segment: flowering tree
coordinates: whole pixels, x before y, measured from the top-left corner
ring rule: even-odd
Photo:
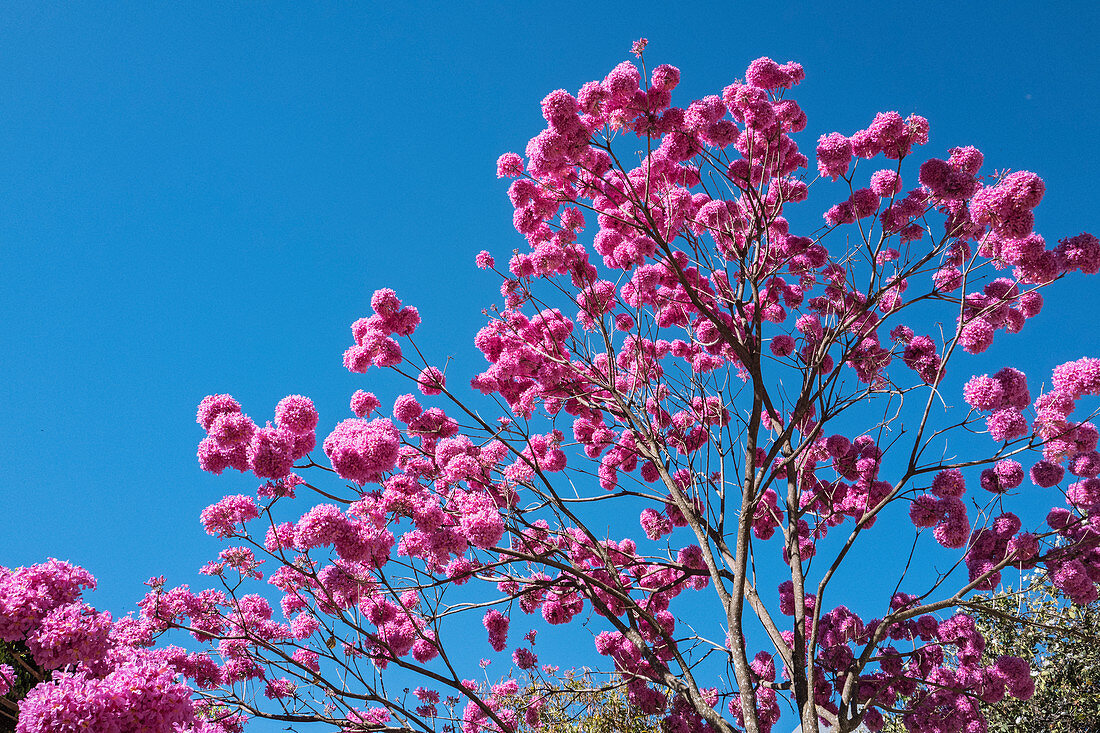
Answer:
[[[1036,693],[1028,700],[1008,700],[982,705],[991,732],[1010,733],[1021,730],[1084,731],[1094,728],[1100,717],[1100,600],[1082,605],[1066,603],[1045,573],[1031,571],[1022,578],[1018,589],[1006,588],[991,598],[979,598],[971,606],[978,628],[987,639],[983,657],[987,663],[1007,654],[1029,659]],[[890,719],[885,730],[901,732],[903,726]]]
[[[235,717],[192,701],[193,690],[177,679],[182,672],[195,673],[188,654],[178,646],[152,650],[154,626],[149,620],[129,618],[113,619],[109,612],[99,612],[81,599],[84,590],[96,587],[95,579],[85,569],[52,559],[43,564],[12,569],[0,566],[0,639],[4,652],[0,666],[0,730],[13,730],[17,733],[64,733],[68,731],[174,731],[178,733],[218,733],[234,728]],[[222,722],[208,724],[203,718],[219,718]]]
[[[808,118],[787,92],[804,78],[802,66],[761,58],[721,93],[673,107],[677,68],[626,62],[574,94],[554,90],[541,103],[547,125],[520,154],[501,156],[497,175],[510,178],[515,227],[530,245],[499,270],[488,251],[476,256],[478,267],[501,273],[503,302],[474,339],[488,366],[458,390],[413,338],[421,316],[389,289],[374,292],[371,315],[355,321],[343,364],[354,374],[388,368],[415,387],[390,402],[362,390],[351,397],[352,416],[329,429],[317,452],[318,411],[304,395],[287,396],[262,428],[228,395],[209,395],[199,406],[199,465],[214,474],[232,468],[263,481],[257,490],[225,497],[202,512],[206,532],[231,542],[204,570],[224,587],[199,593],[155,581],[141,608],[157,629],[185,628],[217,654],[185,671],[213,699],[240,713],[294,723],[320,721],[348,730],[497,732],[539,727],[548,696],[562,689],[534,635],[539,625],[571,625],[607,659],[608,685],[623,683],[630,705],[670,731],[769,731],[787,703],[807,730],[880,729],[891,712],[911,731],[983,731],[982,703],[1032,695],[1028,661],[1015,657],[982,658],[985,639],[963,605],[995,590],[1006,567],[1037,568],[1076,604],[1094,601],[1100,579],[1100,461],[1096,429],[1077,401],[1100,393],[1100,360],[1088,358],[1054,367],[1048,389],[1011,366],[973,377],[965,358],[1024,328],[1043,305],[1042,291],[1070,274],[1100,270],[1100,240],[1083,233],[1050,246],[1032,228],[1045,185],[1035,173],[987,171],[975,147],[953,147],[946,159],[912,160],[930,132],[926,119],[885,111],[859,131],[822,135],[812,164],[795,140]],[[851,558],[870,547],[880,554],[875,576],[890,581],[881,599],[845,599],[837,582]],[[496,653],[509,651],[514,667],[495,684],[473,682],[469,646],[473,634]],[[827,209],[823,217],[798,214],[812,189]],[[275,587],[283,621],[260,590]]]

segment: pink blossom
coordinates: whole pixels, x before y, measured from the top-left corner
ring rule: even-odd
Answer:
[[[1060,240],[1055,252],[1059,265],[1064,272],[1079,270],[1087,274],[1096,274],[1100,269],[1100,240],[1088,233],[1083,233],[1076,236]]]
[[[475,259],[476,266],[480,269],[493,269],[495,265],[494,259],[488,251],[483,250],[478,253]]]
[[[12,666],[7,664],[0,664],[0,696],[6,696],[9,691],[16,680],[15,672]]]
[[[238,402],[226,393],[206,396],[199,404],[197,415],[197,421],[205,430],[209,431],[214,421],[219,415],[227,413],[240,412],[241,408]]]
[[[954,168],[972,176],[977,175],[984,160],[984,156],[977,148],[970,146],[952,148],[949,152],[950,156],[948,163]]]
[[[297,684],[286,678],[280,678],[267,681],[265,686],[264,695],[269,699],[278,699],[290,697],[294,697],[297,690]]]
[[[775,356],[784,357],[789,355],[793,352],[796,345],[794,338],[786,334],[779,334],[772,338],[770,344],[770,349]]]
[[[942,498],[959,498],[963,496],[966,490],[965,482],[961,472],[956,469],[946,469],[936,474],[933,480],[931,488],[931,493]]]
[[[767,57],[761,57],[751,62],[746,72],[745,79],[749,85],[765,89],[789,89],[805,77],[801,65],[791,62],[781,65]]]
[[[1012,367],[1005,367],[993,375],[1000,383],[1003,389],[1005,402],[1010,406],[1020,410],[1027,408],[1031,400],[1026,377],[1024,373]]]
[[[845,224],[855,223],[856,219],[856,213],[852,206],[851,202],[845,201],[833,206],[823,215],[825,220],[828,225],[833,227]]]
[[[383,288],[375,291],[372,296],[371,301],[371,306],[376,313],[384,318],[395,315],[401,309],[402,305],[396,294],[392,289],[387,288]]]
[[[505,153],[498,158],[497,163],[497,177],[516,177],[522,175],[524,171],[523,160],[518,154],[512,153]]]
[[[680,72],[678,68],[667,64],[661,64],[653,69],[651,76],[651,87],[663,91],[672,91],[678,84],[680,80]]]
[[[431,396],[440,394],[445,386],[445,378],[442,372],[436,367],[426,367],[417,376],[418,387],[423,394]]]
[[[1054,486],[1062,480],[1065,471],[1063,467],[1055,463],[1045,460],[1040,460],[1033,465],[1030,471],[1031,480],[1038,486],[1045,488]]]
[[[1091,579],[1087,570],[1081,560],[1074,559],[1061,565],[1052,573],[1051,578],[1055,586],[1064,592],[1073,603],[1080,605],[1091,603],[1099,597],[1095,583]]]
[[[994,328],[988,321],[979,318],[971,321],[963,326],[959,333],[959,343],[966,352],[973,354],[983,353],[994,341]]]
[[[538,661],[537,656],[530,650],[524,647],[521,647],[514,650],[513,655],[513,661],[519,669],[526,670],[531,669],[537,665]]]
[[[248,416],[238,412],[226,412],[216,416],[209,430],[209,435],[221,451],[232,451],[236,446],[249,443],[257,428],[255,424]]]
[[[938,500],[930,494],[921,494],[914,499],[910,506],[909,512],[911,520],[916,527],[921,528],[936,526],[943,518],[944,513]]]
[[[647,508],[642,511],[640,519],[640,523],[647,536],[653,540],[658,540],[663,536],[672,532],[673,528],[671,522],[666,515],[651,508]]]
[[[973,377],[965,384],[963,392],[965,401],[976,410],[985,411],[992,411],[1001,407],[1004,401],[1004,388],[1000,381],[987,375]]]
[[[957,498],[945,498],[940,501],[945,516],[935,528],[933,533],[937,541],[946,548],[957,549],[965,545],[970,533],[970,525],[965,504]]]
[[[868,188],[861,188],[853,192],[849,198],[849,202],[855,217],[860,219],[872,216],[876,213],[880,202],[879,196]]]
[[[852,158],[852,146],[850,140],[839,133],[835,132],[820,137],[817,145],[818,167],[819,173],[824,177],[829,177],[835,181],[839,177],[844,175],[847,171]]]
[[[290,627],[294,638],[300,640],[308,639],[312,634],[316,632],[320,626],[318,619],[312,614],[308,612],[302,612],[292,620]]]
[[[1011,238],[1023,238],[1031,233],[1034,222],[1034,217],[1031,210],[1037,206],[1043,195],[1045,187],[1041,179],[1033,173],[1025,171],[1019,171],[1005,176],[996,186],[983,188],[974,195],[970,203],[970,214],[976,223],[990,225],[993,231],[1001,236]]]
[[[902,188],[902,183],[901,178],[895,170],[884,169],[875,172],[871,177],[870,182],[870,189],[877,195],[883,198],[889,198],[899,193]]]
[[[254,474],[259,478],[281,479],[290,474],[295,458],[296,436],[291,432],[278,428],[267,427],[256,431],[250,444],[250,461]]]
[[[1087,453],[1074,454],[1069,463],[1069,469],[1075,476],[1093,478],[1100,475],[1100,454],[1094,450]]]
[[[58,731],[93,730],[101,731],[122,730],[168,731],[193,721],[192,690],[175,680],[175,670],[159,662],[150,654],[138,653],[100,680],[82,672],[56,674],[53,681],[34,687],[20,703],[19,733],[54,733]]]
[[[995,464],[993,470],[997,476],[1001,487],[1006,490],[1018,487],[1022,482],[1024,478],[1024,473],[1022,465],[1017,461],[1009,459],[1004,459]]]
[[[83,568],[52,558],[45,563],[10,570],[0,566],[0,639],[7,641],[16,641],[24,638],[35,629],[52,610],[73,603],[78,600],[85,588],[96,588],[95,578]]]
[[[1035,689],[1030,667],[1025,660],[1010,656],[1000,656],[994,664],[994,672],[1005,681],[1009,694],[1021,700],[1029,700],[1033,695]]]
[[[27,648],[31,651],[37,664],[44,669],[49,670],[83,662],[87,667],[97,667],[96,663],[104,657],[112,645],[110,638],[113,617],[107,612],[99,613],[87,603],[74,602],[53,609],[42,619],[39,626],[26,639]]]
[[[385,322],[395,335],[403,337],[411,336],[419,325],[421,321],[418,310],[412,306],[406,306],[397,313],[387,318]],[[400,349],[393,350],[397,343],[390,340],[382,342],[383,349],[380,353],[379,362],[384,361],[388,363],[379,363],[378,366],[393,366],[400,362]]]
[[[489,635],[489,642],[493,649],[498,652],[503,651],[507,644],[507,634],[510,621],[508,617],[503,615],[500,611],[494,609],[487,612],[483,619],[483,624],[487,630]]]
[[[1006,442],[1026,436],[1028,432],[1028,425],[1026,420],[1020,412],[1010,408],[995,411],[987,418],[986,422],[990,437],[997,442]]]
[[[1007,551],[1007,555],[1015,557],[1017,561],[1014,565],[1021,567],[1027,566],[1039,552],[1039,541],[1037,536],[1031,533],[1022,533],[1009,540]]]
[[[373,356],[370,350],[360,345],[355,345],[350,347],[344,352],[343,359],[343,363],[346,369],[353,373],[365,373],[373,363]]]
[[[289,657],[293,659],[300,665],[314,672],[320,671],[320,665],[318,662],[317,652],[313,652],[309,649],[295,649],[294,654]]]
[[[296,434],[311,433],[316,427],[319,419],[318,413],[312,401],[308,398],[301,395],[289,395],[281,400],[276,407],[275,413],[276,425]]]
[[[357,390],[352,396],[350,406],[353,413],[360,418],[376,410],[380,407],[380,402],[376,396],[372,393],[361,390]]]
[[[1071,395],[1075,398],[1085,395],[1095,395],[1100,394],[1100,359],[1085,357],[1076,361],[1063,364],[1055,368],[1052,377],[1052,382],[1055,390]]]
[[[1066,494],[1068,503],[1082,511],[1090,513],[1100,508],[1100,479],[1094,478],[1085,478],[1069,485]]]
[[[324,441],[323,448],[338,475],[359,484],[382,481],[383,474],[392,470],[396,464],[400,442],[400,435],[391,420],[380,418],[369,422],[362,419],[350,419],[342,421]]]
[[[204,528],[208,534],[218,537],[227,537],[232,536],[242,530],[238,526],[258,517],[259,512],[254,499],[250,496],[244,495],[233,495],[224,497],[219,501],[203,510],[200,518]]]
[[[400,395],[395,401],[393,411],[394,419],[407,424],[411,423],[419,417],[423,412],[423,408],[412,394]]]
[[[575,97],[563,89],[558,89],[547,95],[541,102],[543,118],[554,128],[567,128],[576,122],[579,111],[579,105]]]
[[[1100,430],[1092,423],[1082,423],[1075,428],[1072,438],[1075,444],[1075,447],[1078,452],[1085,452],[1094,451],[1100,441]]]
[[[920,165],[919,180],[936,200],[952,202],[969,200],[982,186],[972,175],[951,165],[948,161],[931,159]]]
[[[1038,261],[1045,251],[1045,240],[1037,234],[1030,234],[1021,238],[1011,238],[1002,240],[1000,247],[1001,258],[1013,265],[1030,265]]]
[[[305,457],[316,447],[316,437],[315,432],[311,432],[293,435],[292,440],[291,456],[293,460]],[[289,477],[283,477],[284,479]]]
[[[459,523],[472,546],[482,548],[494,547],[504,535],[504,524],[495,501],[485,494],[471,492],[455,496],[461,511]]]

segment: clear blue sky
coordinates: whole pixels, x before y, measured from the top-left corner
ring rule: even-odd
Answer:
[[[254,488],[252,479],[202,474],[193,456],[202,431],[194,422],[195,404],[209,392],[231,392],[256,420],[267,420],[281,396],[301,392],[314,398],[322,413],[322,435],[347,414],[347,398],[360,386],[393,396],[382,378],[350,375],[339,364],[354,319],[367,313],[371,291],[392,286],[426,318],[420,336],[438,358],[455,356],[449,374],[471,376],[483,362],[471,345],[484,307],[499,300],[496,280],[473,267],[474,254],[486,248],[502,259],[522,244],[493,161],[542,129],[538,101],[556,87],[574,90],[625,60],[633,39],[647,35],[649,63],[673,63],[684,73],[677,101],[720,91],[760,55],[803,63],[808,77],[795,95],[811,119],[799,142],[810,152],[819,133],[858,130],[880,110],[920,113],[932,122],[927,154],[943,156],[952,145],[976,144],[990,168],[1031,169],[1048,182],[1036,229],[1051,239],[1100,228],[1095,202],[1100,88],[1096,50],[1100,16],[1095,3],[674,3],[126,3],[96,4],[12,2],[0,9],[0,393],[5,464],[0,493],[0,564],[16,566],[55,556],[83,565],[101,580],[93,602],[120,615],[130,610],[150,575],[199,584],[195,571],[220,547],[199,528],[198,512],[221,496]],[[1077,278],[1050,294],[1044,315],[973,363],[978,371],[1012,362],[1046,375],[1055,363],[1100,352],[1094,313],[1100,299]]]

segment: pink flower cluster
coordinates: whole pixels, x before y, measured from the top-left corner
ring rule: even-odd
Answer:
[[[219,537],[229,537],[243,533],[243,524],[259,516],[259,510],[254,499],[247,495],[234,495],[224,497],[216,503],[207,507],[202,511],[200,519],[206,532],[212,536]]]
[[[45,563],[13,570],[0,566],[0,639],[8,642],[25,638],[40,625],[47,615],[54,609],[74,603],[81,595],[84,589],[93,589],[97,586],[94,577],[82,568],[52,558]]]
[[[6,664],[0,664],[0,696],[6,696],[11,689],[16,680],[16,676],[14,668],[10,665]]]
[[[828,225],[833,227],[845,224],[851,224],[858,220],[873,216],[879,210],[880,198],[871,188],[861,188],[852,192],[848,199],[830,208],[824,215],[825,220]]]
[[[891,647],[882,664],[884,670],[878,677],[875,691],[888,702],[900,695],[910,697],[903,719],[909,730],[928,731],[962,731],[966,725],[978,730],[985,722],[979,703],[994,704],[1009,695],[1025,701],[1035,693],[1028,662],[1015,657],[1001,656],[991,666],[983,667],[980,663],[985,640],[977,630],[972,618],[960,613],[936,626],[929,625],[927,631],[938,643],[923,647],[903,665],[900,656]],[[941,663],[944,656],[943,646],[952,646],[959,663],[955,669]],[[918,679],[926,679],[930,683],[927,687],[917,688],[914,681]]]
[[[1037,314],[1042,301],[1036,301],[1034,292],[1021,293],[1018,284],[1009,278],[998,278],[986,284],[982,293],[970,293],[966,295],[959,330],[959,344],[969,353],[980,353],[986,350],[993,342],[996,331],[1003,329],[1010,333],[1019,332],[1027,319]],[[941,269],[939,273],[953,271],[952,268]]]
[[[820,175],[829,177],[835,181],[838,177],[846,175],[853,156],[851,141],[839,132],[833,132],[820,138],[816,150],[818,162],[818,170]]]
[[[1013,553],[1019,553],[1018,559],[1025,561],[1034,556],[1034,552],[1025,558],[1023,554],[1031,550],[1030,544],[1035,542],[1035,536],[1029,534],[1020,539],[1015,536],[1021,527],[1020,519],[1012,513],[1004,513],[995,518],[990,528],[975,531],[964,557],[969,573],[969,581],[979,583],[974,587],[979,590],[993,590],[999,585],[1001,574],[998,568],[1009,552],[1011,544]]]
[[[373,654],[375,664],[383,668],[390,660],[410,655],[418,662],[425,663],[436,657],[439,653],[434,633],[423,616],[415,611],[419,601],[414,592],[402,594],[397,603],[375,595],[364,596],[359,602],[359,607],[366,619],[378,629],[378,643]]]
[[[1023,467],[1019,462],[1009,459],[996,462],[992,468],[983,469],[980,479],[980,484],[982,488],[993,493],[1002,493],[1020,486],[1025,476]]]
[[[153,625],[148,620],[127,618],[115,621],[108,612],[99,612],[80,600],[84,588],[95,588],[95,580],[85,569],[52,559],[39,565],[11,569],[0,566],[0,639],[24,642],[38,668],[55,673],[31,689],[19,703],[17,733],[53,733],[82,730],[229,733],[230,728],[214,724],[202,729],[192,699],[193,690],[178,679],[185,671],[172,649],[147,649],[152,642]],[[13,667],[0,664],[0,694],[6,694],[16,678]]]
[[[970,526],[966,506],[961,499],[966,490],[964,476],[956,469],[948,469],[939,472],[934,478],[929,493],[917,496],[911,504],[909,514],[914,525],[919,528],[934,527],[933,533],[937,541],[945,547],[954,549],[963,548],[970,536]]]
[[[1022,412],[1029,406],[1031,400],[1025,374],[1011,367],[1006,367],[992,376],[984,375],[972,377],[966,384],[963,391],[965,401],[974,409],[991,413],[986,420],[987,429],[991,437],[998,442],[1005,442],[1024,437],[1029,433],[1027,421]]]
[[[176,671],[153,655],[139,651],[101,679],[81,671],[56,674],[52,682],[40,684],[29,692],[20,705],[20,718],[16,728],[17,733],[57,733],[61,731],[91,730],[172,731],[195,721],[190,688],[176,681]]]
[[[49,670],[85,662],[90,669],[101,669],[100,662],[113,645],[110,635],[112,628],[112,618],[109,612],[100,613],[87,604],[73,602],[53,609],[42,620],[38,628],[26,637],[26,644],[40,667]]]
[[[815,553],[816,541],[826,535],[831,527],[839,526],[848,518],[862,522],[863,527],[873,527],[882,504],[891,494],[893,487],[887,482],[879,479],[882,451],[871,436],[862,435],[852,439],[838,434],[819,439],[807,456],[806,470],[801,473],[801,507],[816,516],[816,525],[811,528],[805,519],[798,526],[799,551],[801,559],[807,559]],[[837,480],[830,481],[818,476],[817,464],[829,467],[837,474]],[[759,532],[760,505],[758,505],[754,532],[765,539]],[[775,471],[777,479],[786,477],[788,471],[784,468]],[[774,510],[776,526],[783,514]],[[776,500],[765,494],[764,500],[771,504]]]
[[[295,545],[303,550],[332,544],[339,556],[348,561],[365,563],[369,568],[379,568],[388,561],[395,538],[376,517],[373,513],[356,504],[346,515],[333,505],[319,505],[310,510],[299,519],[294,532]]]
[[[343,357],[344,366],[351,372],[364,373],[372,366],[391,367],[400,364],[402,360],[401,348],[393,336],[404,337],[411,336],[420,323],[420,317],[416,308],[411,306],[403,307],[395,292],[389,289],[381,289],[372,294],[371,305],[375,312],[372,316],[360,319],[351,325],[355,344],[346,350]]]
[[[357,390],[353,395],[351,399],[350,406],[352,411],[358,418],[362,418],[376,410],[381,406],[379,399],[372,393],[361,390]]]
[[[952,148],[948,161],[932,158],[922,164],[919,170],[919,181],[928,191],[934,201],[944,203],[970,200],[981,188],[981,183],[977,178],[977,174],[982,164],[984,157],[975,147]]]
[[[1007,694],[1026,701],[1034,691],[1027,662],[1018,658],[1002,656],[988,666],[981,666],[985,643],[972,618],[962,613],[941,622],[929,614],[891,622],[887,628],[888,643],[876,649],[877,670],[859,675],[857,699],[865,711],[863,722],[872,730],[880,730],[885,721],[876,706],[905,708],[904,721],[913,731],[962,731],[967,723],[976,730],[984,725],[984,718],[974,698],[975,690],[984,703],[997,703]],[[843,680],[863,645],[867,644],[887,619],[864,620],[842,605],[820,615],[818,651],[815,660],[815,677]],[[755,675],[764,680],[774,680],[775,664],[767,653],[757,654],[751,666]],[[823,710],[839,713],[827,682],[814,690],[815,701]],[[917,603],[915,598],[899,592],[890,601],[891,614],[904,613]],[[913,650],[902,655],[889,641],[902,641]],[[782,632],[788,647],[793,648],[793,632]],[[780,588],[781,598],[792,591],[788,585]],[[950,648],[957,663],[947,663]],[[731,703],[731,713],[740,707]]]
[[[441,394],[446,383],[444,374],[437,367],[427,367],[419,373],[417,379],[418,387],[423,394],[430,396]]]
[[[487,612],[483,619],[483,624],[488,632],[490,646],[497,652],[503,651],[507,645],[507,638],[509,623],[509,618],[497,610],[494,609]]]
[[[892,337],[904,344],[902,358],[905,365],[917,373],[926,384],[936,384],[942,376],[942,358],[934,340],[926,335],[916,335],[907,327],[902,326],[891,332]]]
[[[1094,602],[1100,597],[1096,585],[1100,582],[1100,573],[1098,569],[1094,552],[1092,557],[1083,559],[1074,559],[1055,563],[1051,573],[1053,584],[1067,595],[1073,603],[1082,605]]]
[[[926,143],[928,138],[928,121],[922,117],[913,114],[904,120],[896,111],[877,114],[868,128],[856,132],[850,138],[836,132],[820,137],[817,149],[819,174],[835,179],[846,174],[853,156],[868,159],[882,153],[889,159],[898,160],[909,154],[913,145]]]
[[[359,419],[343,420],[324,441],[323,447],[338,475],[361,485],[370,482],[380,482],[386,473],[396,466],[401,439],[398,430],[390,419],[381,418],[370,421]]]
[[[1036,174],[1026,171],[1018,171],[1002,178],[995,186],[983,188],[974,193],[970,207],[972,217],[975,222],[989,225],[995,235],[1005,239],[1016,239],[1025,237],[1031,233],[1034,223],[1034,217],[1032,210],[1038,206],[1045,191],[1045,184]]]
[[[291,395],[278,402],[275,415],[277,427],[267,426],[261,429],[246,415],[242,413],[239,403],[229,395],[208,395],[199,405],[197,421],[209,434],[198,446],[199,465],[202,469],[219,475],[228,466],[243,472],[252,471],[258,478],[283,479],[290,474],[294,461],[307,455],[316,445],[315,429],[318,421],[318,414],[311,400],[300,395]]]

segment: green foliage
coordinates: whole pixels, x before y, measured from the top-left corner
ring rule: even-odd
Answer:
[[[8,664],[14,669],[16,678],[8,693],[0,698],[0,733],[14,733],[18,709],[18,703],[42,678],[42,674],[35,664],[29,651],[22,642],[8,642],[0,641],[0,664]]]
[[[639,713],[627,700],[625,684],[621,679],[601,684],[590,675],[585,674],[567,678],[545,686],[538,685],[528,688],[523,694],[528,701],[541,699],[540,727],[535,729],[524,724],[523,729],[543,733],[660,733],[661,729],[658,718]]]
[[[1023,579],[1022,590],[1008,589],[986,600],[972,604],[966,610],[974,615],[977,625],[987,640],[984,663],[989,665],[1004,654],[1030,660],[1036,691],[1031,699],[1023,701],[1008,697],[998,703],[982,705],[991,733],[1015,733],[1023,731],[1042,731],[1046,733],[1100,733],[1100,601],[1084,606],[1073,606],[1052,586],[1046,573],[1038,572]],[[888,721],[883,733],[901,733],[904,728],[898,715]]]
[[[1031,660],[1037,693],[1029,700],[1023,701],[1007,698],[999,704],[984,706],[991,733],[1026,730],[1042,730],[1054,733],[1081,733],[1100,730],[1100,601],[1081,607],[1069,604],[1050,583],[1044,572],[1041,577],[1032,577],[1033,585],[1021,592],[1006,592],[975,608],[978,625],[987,638],[986,656],[992,661],[1003,654]]]

